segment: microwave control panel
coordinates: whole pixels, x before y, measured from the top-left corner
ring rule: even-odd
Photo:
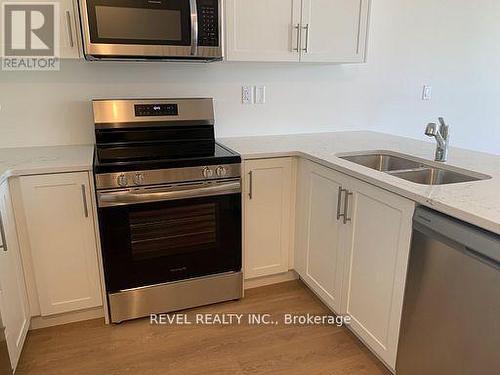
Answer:
[[[218,0],[198,0],[197,6],[198,8],[199,36],[199,46],[214,47],[219,46],[219,9]]]

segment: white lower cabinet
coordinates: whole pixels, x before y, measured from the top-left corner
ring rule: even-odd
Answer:
[[[395,369],[397,349],[406,275],[412,228],[412,218],[415,206],[414,202],[360,181],[353,180],[349,188],[353,195],[349,201],[352,208],[346,210],[352,219],[347,225],[345,242],[346,258],[344,277],[344,293],[342,313],[352,317],[351,328],[390,368]]]
[[[30,249],[41,316],[47,316],[95,307],[102,305],[98,266],[97,245],[94,227],[93,209],[91,209],[90,178],[88,172],[78,172],[20,177],[20,183]]]
[[[289,271],[289,257],[291,250],[291,240],[292,180],[292,158],[277,158],[273,159],[249,160],[244,162],[244,175],[243,179],[244,187],[243,199],[244,203],[244,273],[246,279],[282,273]]]
[[[334,312],[352,317],[350,327],[390,368],[395,369],[395,363],[412,226],[412,217],[415,205],[412,201],[307,160],[299,160],[295,241],[295,269],[304,281]]]
[[[295,269],[300,275],[305,283],[332,309],[336,312],[340,312],[343,272],[343,260],[344,254],[341,235],[342,231],[342,224],[337,218],[340,211],[338,197],[339,191],[345,183],[345,177],[341,174],[311,162],[300,160],[299,164],[297,196],[297,243],[295,257]]]
[[[4,182],[0,187],[0,214],[1,218],[0,223],[1,236],[0,245],[0,312],[5,329],[5,333],[12,369],[16,368],[30,324],[30,315],[18,240],[12,203],[9,191],[8,182]]]

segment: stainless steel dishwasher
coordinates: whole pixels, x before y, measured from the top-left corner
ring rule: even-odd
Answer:
[[[425,208],[418,208],[414,215],[413,234],[406,286],[396,369],[397,375],[500,375],[500,236],[485,231]]]

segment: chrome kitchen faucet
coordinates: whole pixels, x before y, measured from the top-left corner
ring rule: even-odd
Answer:
[[[435,155],[435,161],[446,162],[448,157],[449,137],[449,126],[445,122],[443,117],[439,117],[439,129],[436,123],[429,123],[426,128],[425,133],[427,136],[436,138],[437,143]]]

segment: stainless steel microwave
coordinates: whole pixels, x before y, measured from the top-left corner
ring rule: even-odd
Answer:
[[[222,59],[221,8],[221,0],[80,0],[79,3],[84,55],[87,60],[135,60],[216,61]]]

